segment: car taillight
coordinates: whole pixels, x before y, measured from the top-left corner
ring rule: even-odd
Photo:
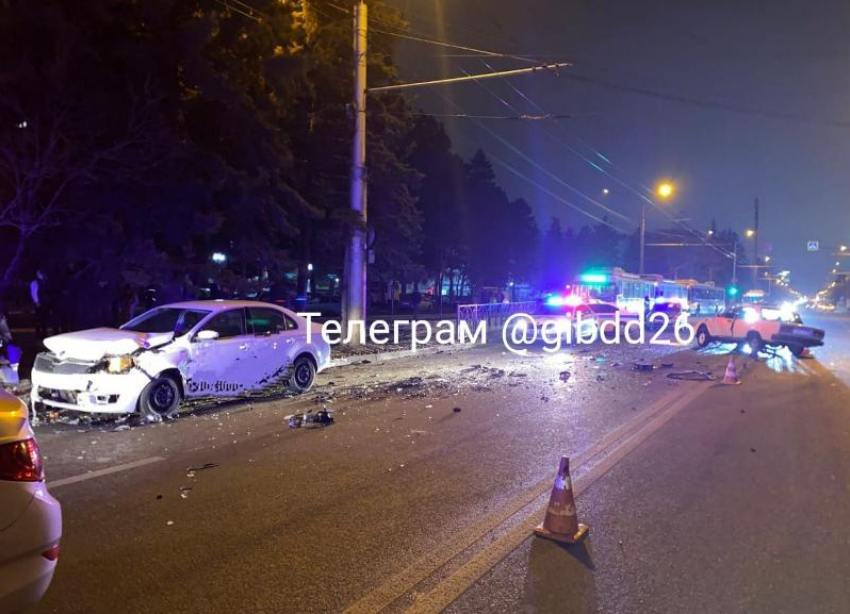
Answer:
[[[28,439],[0,446],[0,480],[31,482],[44,480],[43,462],[38,445],[34,439]]]
[[[57,544],[42,553],[43,557],[50,561],[54,561],[58,559],[60,551],[60,546]]]

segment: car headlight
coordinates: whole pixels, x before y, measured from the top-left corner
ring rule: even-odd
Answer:
[[[113,356],[107,358],[106,367],[107,372],[116,374],[120,373],[124,373],[130,370],[134,366],[134,362],[131,356],[126,355],[124,356]]]

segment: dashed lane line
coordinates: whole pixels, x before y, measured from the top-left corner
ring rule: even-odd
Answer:
[[[101,469],[53,481],[48,481],[48,489],[51,490],[72,484],[81,482],[141,467],[165,460],[165,457],[155,456],[144,459]]]

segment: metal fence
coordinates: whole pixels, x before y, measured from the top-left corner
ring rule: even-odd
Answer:
[[[533,301],[524,301],[526,302],[496,303],[457,305],[457,322],[467,322],[473,330],[481,321],[486,321],[488,329],[495,327],[501,328],[510,316],[517,313],[535,314],[537,307],[537,303]]]

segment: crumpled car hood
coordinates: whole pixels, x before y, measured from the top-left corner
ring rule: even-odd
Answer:
[[[99,361],[106,356],[129,355],[140,348],[152,348],[168,342],[173,338],[173,333],[143,333],[112,328],[103,327],[53,336],[45,339],[44,344],[49,350],[61,358],[71,358],[86,361]]]

